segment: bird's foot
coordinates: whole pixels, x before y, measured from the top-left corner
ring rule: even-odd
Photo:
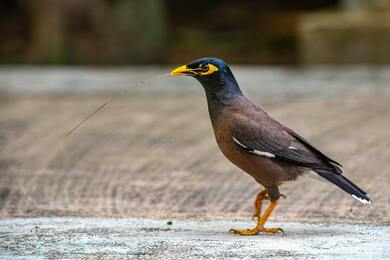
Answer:
[[[267,233],[280,233],[284,234],[284,231],[280,228],[265,228],[264,226],[267,220],[276,206],[277,205],[277,201],[272,202],[272,200],[270,204],[264,213],[263,216],[259,217],[258,220],[256,227],[252,229],[241,230],[237,229],[231,229],[230,232],[234,233],[234,234],[246,236],[259,234],[260,232]]]
[[[256,235],[260,233],[273,233],[271,234],[282,233],[284,236],[284,230],[280,228],[269,228],[261,227],[259,228],[255,227],[257,228],[243,230],[237,229],[232,229],[228,232],[230,232],[237,235],[245,236]]]

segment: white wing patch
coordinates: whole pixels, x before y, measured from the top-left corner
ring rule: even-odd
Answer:
[[[268,158],[275,158],[275,155],[271,153],[257,150],[253,149],[250,148],[243,144],[238,140],[234,137],[233,136],[233,141],[241,147],[251,153]]]
[[[233,141],[243,148],[246,149],[250,149],[248,147],[243,144],[238,140],[234,137],[233,136]]]
[[[351,196],[360,202],[364,204],[370,204],[373,202],[362,198],[360,198],[353,194],[351,194]]]
[[[267,152],[266,152],[255,150],[251,151],[250,152],[257,155],[262,156],[269,158],[275,158],[275,155],[271,153]]]

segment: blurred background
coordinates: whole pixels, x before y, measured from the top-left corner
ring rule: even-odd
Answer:
[[[313,0],[291,1],[286,0],[264,1],[236,1],[232,0],[220,1],[197,0],[196,4],[180,0],[67,0],[2,0],[0,6],[0,62],[4,64],[145,64],[170,64],[181,63],[200,56],[217,56],[227,60],[231,63],[250,64],[310,64],[314,63],[337,64],[354,64],[359,63],[382,64],[390,62],[390,0]]]
[[[173,217],[205,218],[210,217],[249,218],[254,197],[260,186],[225,160],[215,144],[202,87],[189,77],[168,77],[156,79],[156,75],[165,74],[175,67],[196,58],[210,56],[222,58],[230,65],[244,93],[276,118],[309,139],[325,153],[343,164],[347,176],[368,192],[376,203],[368,207],[361,206],[337,188],[324,183],[303,179],[298,182],[284,185],[281,192],[288,197],[271,217],[278,220],[319,222],[390,223],[390,177],[388,173],[390,153],[390,0],[275,0],[271,1],[203,0],[0,0],[0,217],[67,216],[168,218]],[[65,138],[65,133],[114,94],[128,88],[130,93],[116,100],[70,136]],[[148,83],[136,89],[131,87],[146,79],[150,79]]]

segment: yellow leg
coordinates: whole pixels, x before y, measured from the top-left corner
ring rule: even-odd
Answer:
[[[261,216],[262,202],[264,199],[268,199],[267,192],[267,190],[263,190],[257,194],[256,199],[254,204],[255,212],[252,216],[254,218],[259,219]]]
[[[261,232],[270,233],[276,233],[280,232],[284,234],[284,231],[280,228],[265,228],[264,226],[269,217],[276,206],[278,202],[271,202],[261,218],[258,219],[258,222],[256,227],[252,229],[243,230],[235,229],[231,229],[230,232],[240,235],[256,235]]]

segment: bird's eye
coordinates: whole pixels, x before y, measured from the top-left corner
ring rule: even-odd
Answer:
[[[209,69],[209,65],[207,64],[201,64],[199,67],[202,72],[207,72]]]

